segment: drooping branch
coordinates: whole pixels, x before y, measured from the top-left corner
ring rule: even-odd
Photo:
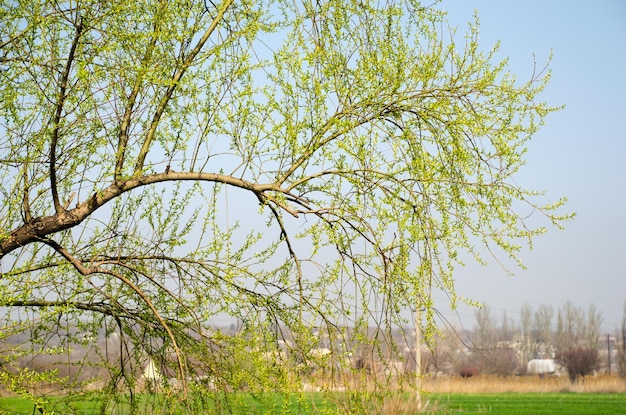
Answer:
[[[120,281],[134,291],[148,307],[154,316],[167,334],[171,342],[178,361],[179,379],[184,387],[186,380],[184,375],[186,372],[186,365],[183,358],[182,351],[179,347],[176,338],[169,325],[161,315],[148,295],[132,281],[123,275],[117,272],[97,267],[85,267],[80,260],[75,257],[66,249],[56,242],[48,239],[42,241],[50,246],[58,253],[71,263],[74,267],[81,275],[86,276],[93,274],[101,274],[110,276]]]
[[[289,255],[293,260],[297,271],[297,279],[299,302],[299,323],[302,324],[303,320],[304,290],[303,292],[303,274],[301,262],[295,250],[294,249],[285,225],[276,207],[270,205],[270,209],[280,228],[281,232],[280,239],[284,240],[288,249]]]

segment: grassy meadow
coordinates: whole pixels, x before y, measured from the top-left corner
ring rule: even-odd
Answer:
[[[529,376],[511,377],[480,376],[472,378],[444,377],[424,380],[424,392],[423,399],[426,403],[426,412],[432,414],[492,414],[515,415],[593,415],[626,414],[626,379],[610,376],[587,377],[574,384],[570,383],[566,376],[541,378]]]
[[[430,414],[457,414],[461,413],[465,415],[482,414],[525,415],[619,415],[626,413],[626,395],[620,394],[533,393],[532,393],[471,394],[440,394],[432,396],[431,407],[427,409]]]

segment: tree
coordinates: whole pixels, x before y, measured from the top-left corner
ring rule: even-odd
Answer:
[[[597,310],[592,303],[587,310],[587,319],[586,324],[585,339],[587,343],[590,347],[598,349],[599,345],[600,333],[600,328],[602,324],[602,313]]]
[[[512,346],[511,328],[505,311],[502,315],[502,323],[498,328],[497,324],[490,315],[490,310],[487,305],[483,305],[483,307],[475,313],[477,325],[474,331],[475,343],[477,347],[472,354],[472,359],[481,374],[495,374],[501,376],[507,376],[515,373],[519,365],[519,360],[516,352]]]
[[[558,353],[555,360],[567,369],[570,381],[573,383],[578,381],[578,379],[592,373],[599,367],[599,355],[597,349],[577,346],[573,346]]]
[[[545,349],[546,347],[551,346],[552,340],[551,329],[554,312],[552,305],[542,304],[535,311],[533,325],[534,326],[533,331],[534,341],[539,344],[543,344]]]
[[[497,336],[495,324],[489,306],[484,303],[480,308],[475,311],[476,323],[474,331],[477,347],[481,349],[485,349],[494,347],[497,341]]]
[[[267,362],[266,352],[288,345],[293,364],[281,368],[299,367],[318,340],[313,336],[322,325],[332,339],[340,339],[348,326],[357,334],[373,324],[386,328],[404,322],[402,310],[426,307],[427,333],[433,331],[435,310],[430,293],[434,289],[446,290],[455,304],[453,269],[465,251],[484,262],[481,251],[518,257],[519,249],[545,230],[543,220],[528,219],[528,212],[538,212],[547,223],[558,225],[569,216],[557,214],[563,200],[545,205],[539,193],[521,188],[514,181],[529,140],[554,109],[538,99],[550,76],[540,68],[524,82],[518,82],[495,57],[497,48],[482,53],[475,21],[462,39],[446,29],[444,12],[416,1],[389,2],[337,1],[118,1],[56,2],[52,1],[4,2],[0,13],[0,211],[1,305],[5,310],[5,341],[25,333],[30,340],[10,356],[18,358],[21,353],[64,353],[98,335],[120,335],[119,361],[104,360],[106,393],[135,388],[146,356],[172,369],[183,391],[189,391],[188,378],[210,374],[216,385],[253,388],[277,387],[290,380]],[[54,370],[37,377],[24,370],[9,374],[8,368],[1,377],[8,389],[40,401],[28,391],[34,381],[56,381],[66,390],[81,390],[82,385],[54,376]],[[242,322],[241,330],[231,337],[215,330],[213,320],[225,316]],[[243,371],[239,355],[246,352],[257,365],[255,371]],[[180,405],[198,404],[176,397]]]
[[[600,328],[602,321],[602,316],[593,305],[590,305],[586,313],[582,307],[576,306],[569,301],[558,311],[557,318],[557,348],[562,350],[567,349],[573,346],[582,346],[597,349],[598,347],[600,335]]]
[[[537,309],[533,310],[529,304],[524,304],[521,309],[521,327],[523,342],[523,352],[526,357],[522,359],[524,364],[533,359],[538,358],[550,358],[552,354],[554,342],[552,328],[552,321],[554,314],[554,310],[551,304],[541,304]],[[562,317],[557,324],[557,332],[562,334]]]
[[[532,334],[533,311],[530,304],[524,304],[521,308],[521,316],[520,327],[523,343],[521,348],[522,352],[521,364],[524,368],[528,361],[533,359],[535,356],[537,348],[537,344]]]

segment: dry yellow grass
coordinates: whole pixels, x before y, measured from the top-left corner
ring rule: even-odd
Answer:
[[[427,378],[423,380],[422,385],[424,391],[434,393],[495,393],[516,392],[520,393],[541,392],[550,392],[554,393],[563,392],[594,393],[626,393],[626,379],[614,376],[597,375],[599,376],[589,376],[575,383],[571,383],[567,376],[547,376],[543,378],[536,376],[502,377],[494,376],[478,376],[470,378],[448,377]]]
[[[575,383],[571,383],[567,375],[557,376],[512,376],[508,377],[481,375],[469,378],[463,378],[459,376],[440,376],[434,377],[426,375],[422,380],[421,389],[426,393],[550,393],[572,392],[577,393],[626,393],[626,379],[618,376],[597,375],[584,377]],[[334,379],[326,376],[314,376],[304,383],[304,391],[378,391],[382,388],[392,389],[399,388],[403,383],[403,389],[407,387],[406,379],[402,380],[394,377],[381,379],[368,375],[353,375],[344,375]]]

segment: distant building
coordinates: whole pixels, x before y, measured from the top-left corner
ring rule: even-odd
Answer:
[[[160,382],[162,378],[161,372],[159,371],[152,358],[148,358],[146,367],[144,369],[143,374],[143,378],[148,381],[156,383]]]
[[[541,375],[554,374],[557,372],[557,365],[553,359],[533,359],[528,362],[527,367],[527,374]]]

